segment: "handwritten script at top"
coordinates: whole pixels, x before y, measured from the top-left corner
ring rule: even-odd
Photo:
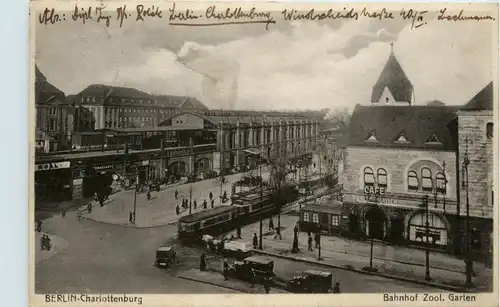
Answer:
[[[285,9],[280,12],[262,11],[255,7],[249,8],[236,7],[228,8],[213,4],[207,7],[204,11],[178,8],[174,2],[164,11],[159,5],[145,5],[141,4],[133,6],[124,5],[113,10],[107,8],[107,6],[102,3],[96,6],[88,6],[76,5],[71,12],[59,12],[54,8],[45,8],[38,15],[38,20],[40,24],[48,25],[69,22],[76,22],[84,24],[91,22],[101,23],[108,27],[115,22],[121,28],[125,22],[145,22],[152,19],[165,20],[170,26],[189,26],[193,27],[231,25],[256,24],[262,24],[267,29],[278,22],[287,22],[299,20],[319,21],[324,20],[358,20],[362,19],[383,20],[399,19],[408,20],[412,29],[416,29],[426,25],[428,21],[433,20],[453,22],[464,21],[476,21],[495,20],[495,17],[488,15],[471,15],[462,10],[455,14],[449,13],[447,8],[440,9],[431,18],[428,11],[411,9],[391,10],[384,8],[378,10],[346,8],[339,10],[318,11],[314,9],[307,10]]]

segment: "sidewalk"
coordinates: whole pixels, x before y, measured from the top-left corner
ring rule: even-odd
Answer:
[[[409,278],[415,280],[425,281],[425,251],[398,246],[393,246],[374,244],[373,251],[373,267],[377,268],[379,273]],[[370,248],[369,242],[353,241],[338,237],[322,236],[321,241],[322,245],[321,254],[323,260],[320,262],[330,265],[346,268],[360,269],[369,266]],[[300,252],[296,254],[290,254],[293,238],[293,228],[298,218],[293,216],[281,215],[282,240],[274,240],[275,231],[267,231],[268,221],[264,221],[263,247],[265,252],[307,260],[317,260],[319,250],[307,251],[307,233],[299,232],[299,244]],[[463,286],[465,279],[463,260],[458,259],[450,255],[432,252],[430,256],[430,274],[432,282],[446,285]],[[477,275],[473,280],[477,291],[492,291],[493,283],[493,273],[491,269],[485,268],[483,264],[475,263],[474,268]],[[246,226],[242,230],[242,236],[246,245],[251,246],[252,233],[259,233],[259,223]],[[274,221],[275,227],[277,223],[275,216]]]
[[[48,251],[42,251],[41,248],[40,239],[42,235],[47,234],[43,232],[39,233],[40,232],[35,231],[35,235],[34,242],[35,246],[34,250],[35,254],[35,263],[37,264],[56,255],[58,253],[63,250],[67,247],[69,243],[67,241],[60,237],[48,234],[50,235],[52,248]]]
[[[151,200],[147,201],[146,193],[141,193],[136,195],[136,222],[133,226],[129,221],[129,214],[134,211],[134,189],[119,192],[110,196],[102,208],[98,203],[94,202],[92,211],[83,210],[83,217],[89,219],[101,222],[126,226],[143,228],[167,225],[177,222],[179,217],[189,214],[189,209],[185,210],[181,209],[180,216],[176,215],[176,206],[181,207],[182,199],[185,198],[189,200],[189,188],[192,187],[192,201],[196,200],[197,204],[197,208],[192,207],[192,213],[203,211],[203,200],[207,200],[208,205],[207,208],[211,208],[209,193],[212,192],[214,199],[214,206],[226,205],[230,203],[221,204],[220,197],[221,191],[220,186],[216,186],[213,179],[208,179],[203,181],[187,184],[171,186],[162,186],[160,192],[155,191],[151,192]],[[231,190],[231,185],[234,181],[239,180],[244,173],[240,173],[227,176],[226,182],[223,186],[222,192],[226,191],[229,197]],[[175,199],[175,191],[179,192],[178,199]],[[85,206],[80,209],[86,209]]]

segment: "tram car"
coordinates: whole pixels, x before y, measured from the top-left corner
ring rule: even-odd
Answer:
[[[206,234],[215,236],[224,232],[230,231],[240,226],[277,214],[279,210],[276,199],[277,193],[268,189],[264,189],[261,196],[261,191],[256,189],[235,195],[232,199],[232,204],[229,206],[222,206],[185,216],[179,218],[178,225],[178,235],[180,239],[197,239]],[[281,191],[285,202],[289,202],[297,199],[298,196],[295,190],[291,189],[288,191]]]

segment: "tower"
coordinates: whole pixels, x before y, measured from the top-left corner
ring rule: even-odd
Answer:
[[[391,42],[391,53],[378,79],[373,88],[371,100],[372,105],[405,105],[410,106],[414,98],[413,91],[413,86],[407,77],[404,71],[396,58],[393,50],[394,44]]]

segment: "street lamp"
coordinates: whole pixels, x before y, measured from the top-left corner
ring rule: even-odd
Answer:
[[[470,233],[470,216],[469,211],[470,207],[469,200],[469,188],[468,167],[470,163],[468,156],[468,145],[473,143],[468,136],[466,136],[464,141],[465,143],[465,152],[464,159],[462,163],[462,188],[465,189],[466,195],[466,254],[466,258],[465,262],[466,266],[466,286],[471,288],[472,284],[472,280],[473,264],[471,259],[471,255],[470,251],[471,247]]]
[[[430,281],[430,264],[429,257],[430,253],[429,236],[429,204],[428,195],[426,195],[425,198],[425,206],[426,220],[425,224],[426,228],[426,237],[425,241],[426,249],[426,258],[425,256],[426,264],[425,279],[426,281]],[[437,194],[435,194],[436,196],[436,203],[437,201]]]
[[[261,205],[263,202],[263,187],[262,168],[262,153],[259,153],[259,163],[260,183],[260,199]],[[263,250],[263,222],[261,217],[259,225],[259,249],[262,250]]]

